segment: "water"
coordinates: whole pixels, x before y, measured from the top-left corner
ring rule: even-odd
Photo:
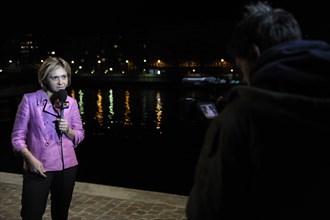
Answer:
[[[186,98],[191,97],[202,100],[213,100],[217,95],[214,89],[186,88],[179,85],[130,86],[124,85],[119,86],[103,84],[96,86],[81,85],[77,84],[67,89],[69,94],[77,99],[86,132],[85,140],[80,144],[76,150],[79,162],[78,181],[116,186],[169,193],[187,195],[192,185],[194,171],[204,133],[209,121],[197,114],[194,104],[189,103]],[[8,106],[9,119],[1,123],[4,130],[5,140],[1,145],[0,156],[1,164],[0,171],[21,173],[21,160],[13,154],[10,144],[10,133],[20,96],[10,97],[6,100],[2,98],[4,104],[0,107]]]

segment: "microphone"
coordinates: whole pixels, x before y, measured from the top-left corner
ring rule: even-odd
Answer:
[[[58,102],[60,111],[60,117],[63,118],[64,118],[64,109],[68,107],[67,104],[66,100],[67,96],[67,91],[63,89],[61,91],[60,89],[57,93]]]
[[[57,92],[55,96],[56,98],[55,104],[54,106],[60,113],[60,118],[63,119],[64,117],[64,109],[69,107],[68,104],[67,100],[66,102],[67,95],[67,91],[63,89]],[[59,133],[62,137],[62,131],[59,131]]]

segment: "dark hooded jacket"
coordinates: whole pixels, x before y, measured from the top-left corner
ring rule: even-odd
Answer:
[[[189,220],[231,219],[330,219],[330,47],[326,42],[316,41],[297,40],[275,46],[264,52],[251,69],[250,76],[250,86],[234,86],[229,93],[226,106],[217,118],[212,121],[207,131],[197,164],[194,182],[187,202],[186,211]]]

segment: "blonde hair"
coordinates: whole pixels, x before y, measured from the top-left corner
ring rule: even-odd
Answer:
[[[46,91],[48,90],[48,84],[47,79],[48,81],[48,76],[55,70],[59,68],[63,68],[67,73],[68,81],[68,86],[71,85],[71,68],[68,62],[63,59],[64,58],[58,57],[49,57],[45,60],[44,60],[38,71],[38,81],[43,90]]]

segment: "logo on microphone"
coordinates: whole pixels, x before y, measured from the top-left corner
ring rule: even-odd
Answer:
[[[56,99],[54,106],[56,109],[65,109],[69,108],[69,102],[67,101],[61,102],[63,101],[57,100]]]

